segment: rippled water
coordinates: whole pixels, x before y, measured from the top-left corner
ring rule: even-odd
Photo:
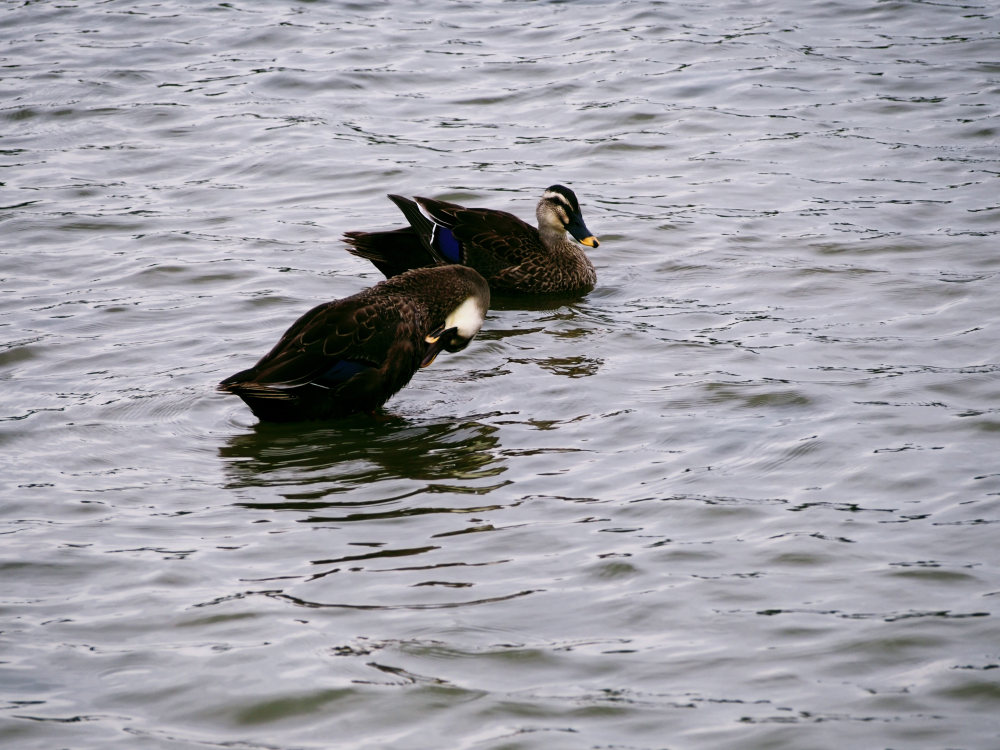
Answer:
[[[991,2],[452,2],[144,3],[110,2],[6,3],[0,9],[0,331],[0,539],[0,742],[7,748],[332,748],[991,748],[1000,745],[1000,646],[997,524],[1000,493],[1000,150],[1000,17]],[[340,232],[400,224],[387,192],[428,195],[530,215],[542,188],[557,181],[574,187],[597,237],[598,288],[581,299],[497,302],[474,345],[420,372],[378,418],[293,426],[260,426],[239,400],[213,392],[216,381],[253,363],[303,310],[376,282],[380,275],[338,243]]]

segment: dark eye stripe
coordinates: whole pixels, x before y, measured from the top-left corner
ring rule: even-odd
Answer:
[[[565,209],[569,213],[574,213],[574,208],[570,202],[565,197],[557,193],[551,193],[546,196],[546,200],[555,206]]]

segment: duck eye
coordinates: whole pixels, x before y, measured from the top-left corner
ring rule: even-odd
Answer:
[[[561,205],[557,203],[553,203],[553,208],[557,216],[561,223],[565,226],[569,225],[570,221],[569,215],[565,208]]]

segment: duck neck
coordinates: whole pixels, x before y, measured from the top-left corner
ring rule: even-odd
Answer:
[[[561,248],[569,244],[566,235],[565,229],[561,227],[557,227],[547,223],[541,223],[539,227],[539,233],[542,241],[545,246],[552,249]]]

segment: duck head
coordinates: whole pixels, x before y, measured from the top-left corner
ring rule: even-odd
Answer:
[[[577,198],[571,189],[561,185],[553,185],[546,189],[536,209],[536,213],[540,231],[547,229],[567,232],[584,245],[594,248],[599,246],[598,240],[585,225]]]
[[[451,353],[462,351],[479,332],[485,317],[489,302],[487,289],[486,299],[480,294],[474,294],[463,301],[446,316],[445,322],[425,337],[425,342],[429,345],[420,366],[428,367],[442,350]]]

